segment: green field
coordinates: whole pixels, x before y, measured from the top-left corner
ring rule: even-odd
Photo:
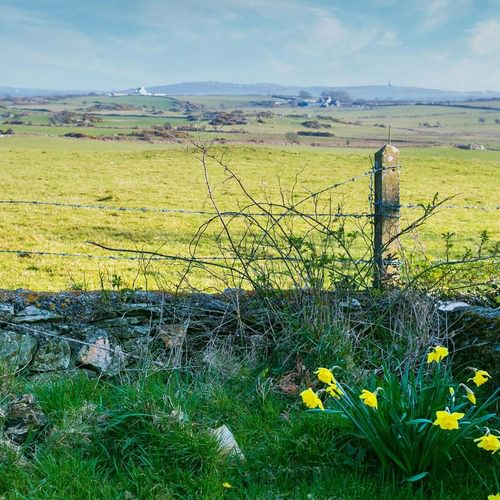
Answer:
[[[297,136],[296,141],[305,146],[376,146],[387,139],[390,124],[394,142],[406,145],[425,146],[456,146],[462,144],[480,143],[489,149],[500,150],[500,105],[498,101],[479,102],[456,105],[413,105],[387,106],[373,105],[325,109],[316,107],[308,108],[281,106],[268,108],[261,104],[278,101],[260,96],[203,96],[182,97],[182,100],[167,97],[133,96],[110,97],[106,96],[86,96],[32,101],[0,101],[0,127],[9,125],[17,135],[62,135],[72,132],[83,133],[91,137],[114,137],[119,134],[129,134],[134,130],[148,130],[155,126],[162,126],[166,123],[173,127],[198,127],[203,129],[202,138],[213,138],[215,134],[226,142],[246,143],[251,142],[282,145],[291,141],[285,134],[312,131],[303,123],[313,121],[319,122],[319,131],[331,133],[328,137]],[[54,114],[65,110],[75,113],[76,117],[91,114],[101,120],[89,127],[64,124],[50,125],[50,117]],[[229,112],[240,109],[247,123],[239,125],[216,126],[210,124],[206,112]],[[19,123],[9,124],[12,119]]]
[[[435,215],[420,231],[405,238],[406,251],[435,259],[444,257],[443,232],[455,233],[451,256],[458,257],[476,245],[480,231],[487,230],[493,240],[499,240],[498,195],[500,147],[500,111],[446,106],[405,106],[326,109],[273,108],[265,110],[254,104],[263,97],[213,97],[177,99],[133,96],[123,97],[86,96],[37,102],[0,101],[0,130],[13,129],[14,135],[0,136],[1,200],[26,200],[120,207],[140,207],[213,211],[200,162],[188,144],[217,138],[224,143],[213,149],[233,169],[256,198],[279,201],[282,191],[289,194],[294,188],[294,202],[312,192],[369,170],[374,152],[386,141],[390,123],[393,141],[401,150],[402,174],[401,180],[402,204],[428,203],[437,192],[441,198],[453,196],[452,205],[482,207],[486,210],[454,208]],[[114,255],[85,243],[90,240],[114,247],[156,251],[179,256],[187,255],[193,235],[207,217],[180,213],[150,213],[2,204],[0,220],[1,250],[19,250],[108,256]],[[124,285],[146,286],[146,275],[150,276],[148,286],[157,288],[158,273],[175,283],[177,267],[162,261],[137,278],[138,262],[0,253],[0,288],[24,288],[50,290],[73,287],[95,288],[107,285],[109,276],[118,275]],[[331,192],[332,198],[322,200],[349,212],[368,212],[369,178],[365,177]],[[211,161],[208,172],[221,210],[234,211],[244,200],[234,181],[228,183],[223,169]],[[185,138],[147,136],[147,140],[122,135],[159,128],[167,121],[174,131],[177,126],[205,127]],[[207,125],[206,111],[240,109],[247,124],[221,127]],[[52,124],[54,113],[69,110],[78,121],[86,112],[99,118],[90,126]],[[333,137],[296,136],[298,144],[288,141],[286,133],[315,130],[304,126],[303,122],[318,121],[321,131],[332,131]],[[202,240],[198,252],[205,256],[219,255],[213,232],[208,232]],[[194,113],[174,107],[189,100],[205,107]],[[489,150],[473,151],[454,148],[453,144],[484,144]],[[402,219],[407,223],[418,216],[419,210],[405,210]],[[62,137],[68,133],[81,133],[97,139],[77,139]],[[207,277],[195,275],[196,286],[213,284]],[[365,249],[358,245],[352,250],[360,257]],[[241,235],[242,225],[234,224],[236,234]],[[8,124],[13,120],[23,124]]]

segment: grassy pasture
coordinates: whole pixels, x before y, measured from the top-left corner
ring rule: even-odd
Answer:
[[[54,137],[20,136],[0,138],[2,181],[1,199],[21,199],[86,204],[103,204],[120,207],[180,208],[211,211],[199,161],[183,147],[172,145],[83,141]],[[2,205],[0,220],[1,248],[40,251],[110,255],[85,244],[88,239],[117,247],[157,250],[176,255],[186,255],[192,237],[205,217],[190,215],[88,210],[21,205]],[[369,170],[372,149],[344,149],[232,145],[226,148],[218,147],[218,153],[225,151],[225,160],[241,177],[252,192],[260,198],[278,199],[280,186],[286,191],[290,190],[299,172],[296,196],[298,200],[310,192]],[[493,206],[498,204],[497,185],[500,153],[467,151],[445,148],[402,148],[402,204],[428,202],[437,191],[442,196],[458,195],[451,203],[459,205]],[[122,276],[124,283],[130,285],[138,273],[137,263],[126,261],[99,261],[82,258],[32,257],[5,254],[0,256],[0,288],[28,288],[38,290],[54,290],[75,286],[100,287],[99,274]],[[420,232],[418,247],[423,246],[427,255],[436,258],[443,257],[442,232],[456,232],[453,254],[459,256],[467,246],[473,246],[481,230],[488,230],[493,238],[498,239],[500,228],[498,212],[455,209],[444,211],[434,217]],[[347,212],[367,211],[368,207],[368,177],[334,191],[334,201],[342,204]],[[210,175],[221,210],[233,210],[242,199],[234,184],[225,182],[224,172],[210,164]],[[217,250],[212,235],[203,240],[200,250],[203,255],[213,255]],[[170,276],[173,270],[171,265],[161,264],[154,268]],[[416,216],[416,210],[407,210],[402,217],[407,221]],[[406,244],[410,250],[415,246],[415,241],[409,237]],[[199,275],[197,284],[201,286],[210,284]],[[145,285],[143,275],[136,284]]]
[[[131,133],[135,128],[146,129],[169,122],[174,127],[181,125],[203,126],[208,130],[200,135],[204,138],[213,138],[215,133],[226,141],[241,143],[255,142],[282,144],[289,142],[285,135],[289,132],[311,131],[303,125],[305,121],[318,120],[322,125],[320,130],[332,133],[332,137],[309,137],[301,136],[296,139],[304,146],[375,146],[387,139],[390,124],[393,140],[405,145],[434,146],[477,143],[485,145],[489,149],[500,150],[500,109],[494,101],[444,106],[419,105],[350,107],[333,109],[280,107],[274,108],[263,108],[254,104],[266,100],[263,96],[183,96],[182,100],[166,97],[138,96],[85,96],[43,101],[39,103],[18,103],[3,101],[4,109],[14,113],[22,113],[23,125],[11,125],[15,133],[23,135],[63,135],[69,132],[79,132],[96,137],[111,136],[121,133]],[[201,111],[174,111],[176,105],[187,100],[205,106],[204,110],[229,111],[240,109],[244,111],[247,123],[242,125],[219,127],[211,127]],[[62,110],[94,114],[104,120],[91,127],[63,126],[39,127],[49,123],[50,114]],[[274,116],[262,118],[258,115],[265,110],[271,110]],[[123,109],[113,110],[105,109],[110,105],[120,105]],[[188,121],[188,115],[194,116],[198,121]],[[102,105],[102,109],[95,109],[96,104]]]

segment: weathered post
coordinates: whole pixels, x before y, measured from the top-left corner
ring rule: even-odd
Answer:
[[[399,150],[391,144],[387,144],[375,153],[374,172],[374,287],[379,288],[394,286],[399,281],[399,242],[397,237],[400,230],[399,220],[400,216],[400,165]]]

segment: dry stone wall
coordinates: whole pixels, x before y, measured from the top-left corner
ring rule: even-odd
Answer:
[[[178,297],[162,293],[144,292],[124,293],[112,292],[38,294],[22,291],[0,292],[0,365],[14,372],[39,376],[43,374],[73,374],[84,370],[90,376],[115,376],[127,369],[141,366],[146,360],[162,366],[178,366],[190,352],[201,352],[217,339],[231,337],[233,341],[247,346],[262,354],[271,349],[286,325],[288,316],[294,305],[301,309],[305,303],[291,302],[286,294],[274,297],[271,305],[251,294],[244,294],[239,290],[230,290],[219,295],[195,294]],[[500,367],[500,310],[469,305],[465,303],[435,303],[439,319],[435,328],[446,329],[463,364],[470,363],[474,366]],[[379,304],[368,304],[364,297],[345,299],[332,296],[330,302],[332,310],[341,311],[353,326],[374,323],[390,305],[386,298],[381,298]],[[299,300],[307,301],[309,296],[305,293]],[[492,370],[498,377],[498,367]]]
[[[14,371],[29,374],[37,374],[51,372],[72,372],[85,369],[88,373],[111,376],[117,375],[123,370],[144,360],[147,354],[153,351],[170,355],[175,350],[182,350],[187,332],[200,343],[205,343],[216,333],[220,335],[231,335],[237,332],[241,308],[236,305],[233,296],[216,296],[197,294],[182,298],[158,293],[82,293],[36,294],[29,292],[4,292],[0,297],[0,363]]]

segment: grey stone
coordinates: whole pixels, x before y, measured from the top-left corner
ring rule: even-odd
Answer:
[[[59,320],[63,318],[62,316],[54,312],[39,308],[35,306],[29,306],[24,309],[15,315],[12,321],[16,323],[31,323],[43,321],[48,321]]]
[[[457,309],[466,307],[470,307],[470,305],[464,302],[460,301],[455,301],[451,302],[443,302],[438,305],[438,310],[444,312],[451,312]]]
[[[69,368],[71,361],[71,351],[69,343],[65,340],[61,339],[52,339],[41,345],[35,355],[30,368],[32,371],[39,372],[65,370]]]
[[[121,339],[130,339],[135,337],[148,335],[151,329],[149,324],[141,324],[141,318],[135,317],[131,318],[118,318],[102,321],[96,324],[106,330],[115,337]]]
[[[125,303],[120,305],[119,312],[123,313],[132,314],[146,315],[148,316],[153,315],[157,316],[161,314],[161,307],[153,305],[146,303]]]
[[[16,371],[28,365],[31,361],[37,346],[37,340],[30,335],[17,333],[12,331],[0,331],[0,361]]]
[[[37,401],[34,395],[30,394],[26,394],[17,398],[8,405],[5,417],[6,418],[4,431],[7,438],[18,444],[24,443],[30,434],[40,434],[47,426],[48,420]]]
[[[237,457],[241,460],[245,460],[245,457],[234,437],[232,433],[226,425],[222,425],[216,429],[212,429],[210,432],[216,439],[218,443],[219,447],[219,451],[221,455]]]
[[[355,298],[351,298],[353,299],[348,299],[344,301],[340,302],[339,306],[343,309],[348,310],[359,310],[363,307],[362,306],[359,300]]]
[[[470,306],[455,309],[444,313],[449,330],[454,335],[455,353],[455,362],[459,365],[461,364],[487,370],[492,376],[493,380],[491,386],[494,387],[500,379],[500,309],[477,306]]]
[[[187,325],[183,323],[179,323],[175,324],[164,324],[159,327],[159,333],[160,337],[168,349],[182,349],[183,345],[184,345],[187,333]]]
[[[103,320],[97,323],[96,326],[108,327],[115,328],[119,328],[125,325],[137,325],[143,322],[144,318],[139,317],[135,316],[129,317],[122,316],[122,317]]]
[[[146,356],[150,352],[151,348],[157,345],[157,344],[154,338],[149,336],[136,336],[136,337],[123,340],[121,344],[123,348],[126,353],[135,355],[140,356]]]
[[[12,304],[4,303],[0,303],[0,319],[5,320],[9,320],[14,316],[15,312],[14,306]]]
[[[125,362],[125,356],[120,346],[112,344],[106,330],[96,328],[94,331],[87,336],[86,341],[89,345],[82,346],[77,356],[77,363],[82,366],[86,366],[96,370],[101,374],[112,375],[116,375],[124,368]]]
[[[228,287],[223,290],[222,294],[227,297],[232,299],[236,298],[240,298],[245,296],[245,292],[242,288],[238,287]]]
[[[151,327],[148,323],[148,325],[139,325],[134,327],[134,332],[135,336],[146,336],[150,334],[151,332]]]

